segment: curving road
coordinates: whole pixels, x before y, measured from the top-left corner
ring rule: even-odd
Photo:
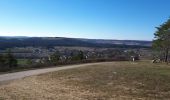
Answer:
[[[102,64],[100,63],[86,63],[88,64],[73,65],[69,65],[61,67],[57,67],[47,68],[41,69],[31,70],[19,72],[4,74],[0,75],[0,83],[6,82],[17,79],[23,78],[28,76],[37,75],[50,72],[62,70],[74,68],[83,67],[91,65]]]

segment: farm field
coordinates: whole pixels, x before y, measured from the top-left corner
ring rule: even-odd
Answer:
[[[164,100],[170,99],[170,66],[163,64],[153,64],[149,61],[131,62],[123,61],[125,62],[105,62],[101,64],[91,65],[84,67],[70,69],[53,72],[48,73],[34,76],[27,77],[25,78],[12,81],[8,84],[0,85],[0,100],[45,100],[49,99],[54,100],[112,100],[129,100],[133,99],[138,100],[145,100],[166,99]]]

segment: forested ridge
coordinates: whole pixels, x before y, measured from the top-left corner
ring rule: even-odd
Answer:
[[[122,44],[104,43],[106,42],[103,43],[99,43],[97,42],[95,43],[94,41],[86,39],[86,41],[80,39],[68,38],[58,38],[60,37],[53,38],[55,37],[51,38],[45,37],[44,38],[40,37],[21,38],[20,37],[14,38],[13,37],[9,38],[4,37],[0,37],[0,49],[3,49],[17,47],[26,47],[30,46],[37,47],[44,47],[51,48],[55,46],[73,46],[90,47],[96,47],[111,48],[115,48],[113,47],[118,48],[148,48],[151,46],[146,46],[146,44],[151,44],[151,41],[135,41],[131,40],[132,43],[134,42],[134,45],[132,44],[132,45]],[[137,45],[135,44],[137,42],[141,42],[139,43],[144,45]],[[122,42],[124,42],[123,39]],[[94,40],[97,41],[99,40]]]

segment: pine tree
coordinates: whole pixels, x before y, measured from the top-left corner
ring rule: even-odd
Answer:
[[[162,52],[164,56],[164,61],[168,63],[168,59],[170,47],[170,19],[167,20],[167,21],[158,27],[156,27],[157,30],[154,35],[155,35],[155,40],[153,42],[153,47]]]
[[[11,69],[17,67],[18,63],[17,65],[17,59],[12,55],[10,50],[9,49],[7,53],[4,57],[6,67],[7,66]]]

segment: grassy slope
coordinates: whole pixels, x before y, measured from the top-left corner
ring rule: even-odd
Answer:
[[[152,64],[149,62],[138,62],[134,63],[130,62],[112,62],[110,63],[105,63],[98,65],[85,67],[54,72],[41,75],[29,77],[19,80],[17,80],[7,85],[0,86],[0,99],[14,99],[18,100],[29,99],[37,99],[41,100],[46,99],[57,99],[64,100],[69,99],[75,100],[75,99],[79,100],[90,99],[90,100],[97,99],[116,99],[114,100],[121,99],[133,99],[131,98],[138,99],[170,99],[170,66],[157,64]]]

